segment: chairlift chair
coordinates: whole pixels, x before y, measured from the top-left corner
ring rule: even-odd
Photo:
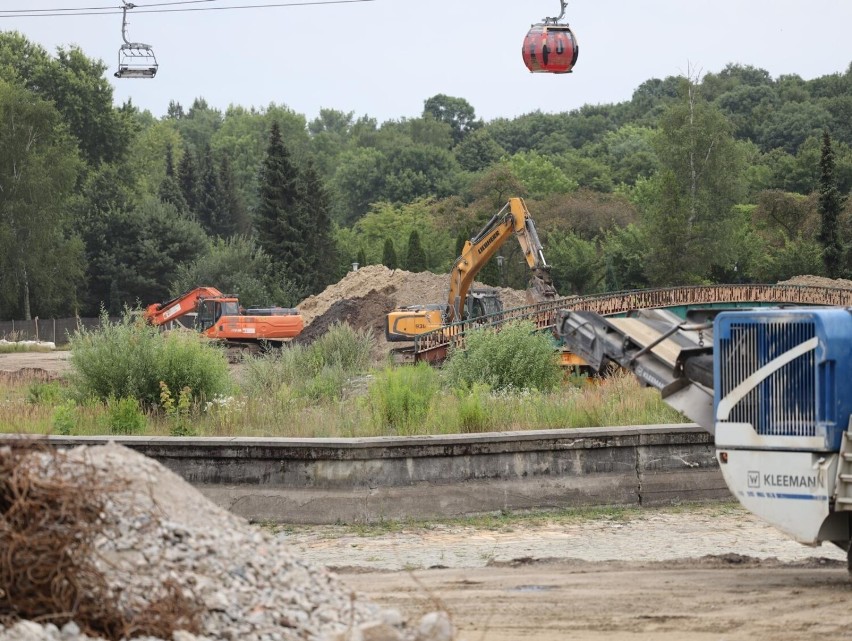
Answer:
[[[113,76],[117,78],[143,79],[155,77],[159,66],[152,48],[149,44],[129,42],[127,36],[127,11],[135,7],[132,3],[124,1],[123,8],[122,37],[124,41],[118,52],[118,69]]]

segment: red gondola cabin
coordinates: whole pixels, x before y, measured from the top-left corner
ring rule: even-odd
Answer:
[[[525,39],[522,52],[525,64],[530,71],[536,73],[570,73],[577,61],[579,48],[576,37],[567,25],[553,24],[537,24],[532,26]]]

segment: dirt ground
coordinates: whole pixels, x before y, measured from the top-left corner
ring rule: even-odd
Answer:
[[[333,567],[352,588],[381,604],[414,616],[441,606],[450,611],[464,641],[545,641],[582,640],[647,641],[796,640],[821,637],[852,638],[852,613],[848,608],[852,594],[852,583],[845,568],[845,553],[834,547],[807,548],[791,541],[738,506],[718,505],[675,510],[642,510],[617,518],[604,516],[575,522],[527,523],[523,519],[497,530],[455,525],[416,527],[373,535],[336,527],[306,528],[285,534],[306,558]]]
[[[0,373],[6,377],[18,376],[34,378],[51,378],[59,376],[68,371],[70,367],[69,361],[70,351],[52,351],[50,352],[20,352],[4,354],[0,354]]]

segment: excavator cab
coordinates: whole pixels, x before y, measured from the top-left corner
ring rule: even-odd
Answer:
[[[476,319],[497,314],[503,311],[503,306],[497,290],[490,288],[480,288],[471,290],[467,297],[465,315],[465,319]]]
[[[227,300],[207,299],[199,301],[198,310],[196,320],[196,329],[202,333],[214,325],[223,316],[239,316],[239,303],[235,300]]]

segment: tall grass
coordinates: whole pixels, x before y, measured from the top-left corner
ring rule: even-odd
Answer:
[[[178,331],[164,333],[126,312],[119,322],[112,323],[104,314],[99,328],[78,330],[71,338],[71,362],[73,369],[68,378],[75,397],[79,400],[94,398],[104,401],[111,398],[134,398],[147,408],[157,407],[160,397],[160,383],[165,382],[171,390],[190,389],[194,399],[201,400],[227,393],[231,387],[227,360],[223,351],[208,340],[194,332]]]
[[[493,387],[484,381],[468,381],[425,365],[369,370],[369,361],[374,339],[369,332],[357,332],[345,325],[335,326],[324,338],[309,346],[295,346],[244,361],[240,385],[231,385],[224,355],[189,332],[165,336],[126,317],[120,322],[74,336],[71,363],[74,369],[67,382],[20,381],[0,378],[0,431],[83,435],[121,433],[156,435],[336,437],[459,433],[683,422],[685,418],[667,407],[653,390],[642,389],[631,375],[619,373],[597,384],[576,385],[565,383],[542,390],[520,388],[517,384]],[[517,372],[528,366],[529,351],[520,362],[507,351],[495,350]],[[201,375],[212,376],[210,386]],[[524,340],[532,335],[523,327]],[[477,360],[465,359],[465,368]],[[546,362],[553,350],[542,356]]]
[[[427,364],[421,363],[414,366],[395,368],[387,368],[378,374],[368,389],[368,402],[375,425],[379,433],[406,434],[426,433],[425,426],[427,417],[432,404],[438,393],[440,385],[436,371]]]

